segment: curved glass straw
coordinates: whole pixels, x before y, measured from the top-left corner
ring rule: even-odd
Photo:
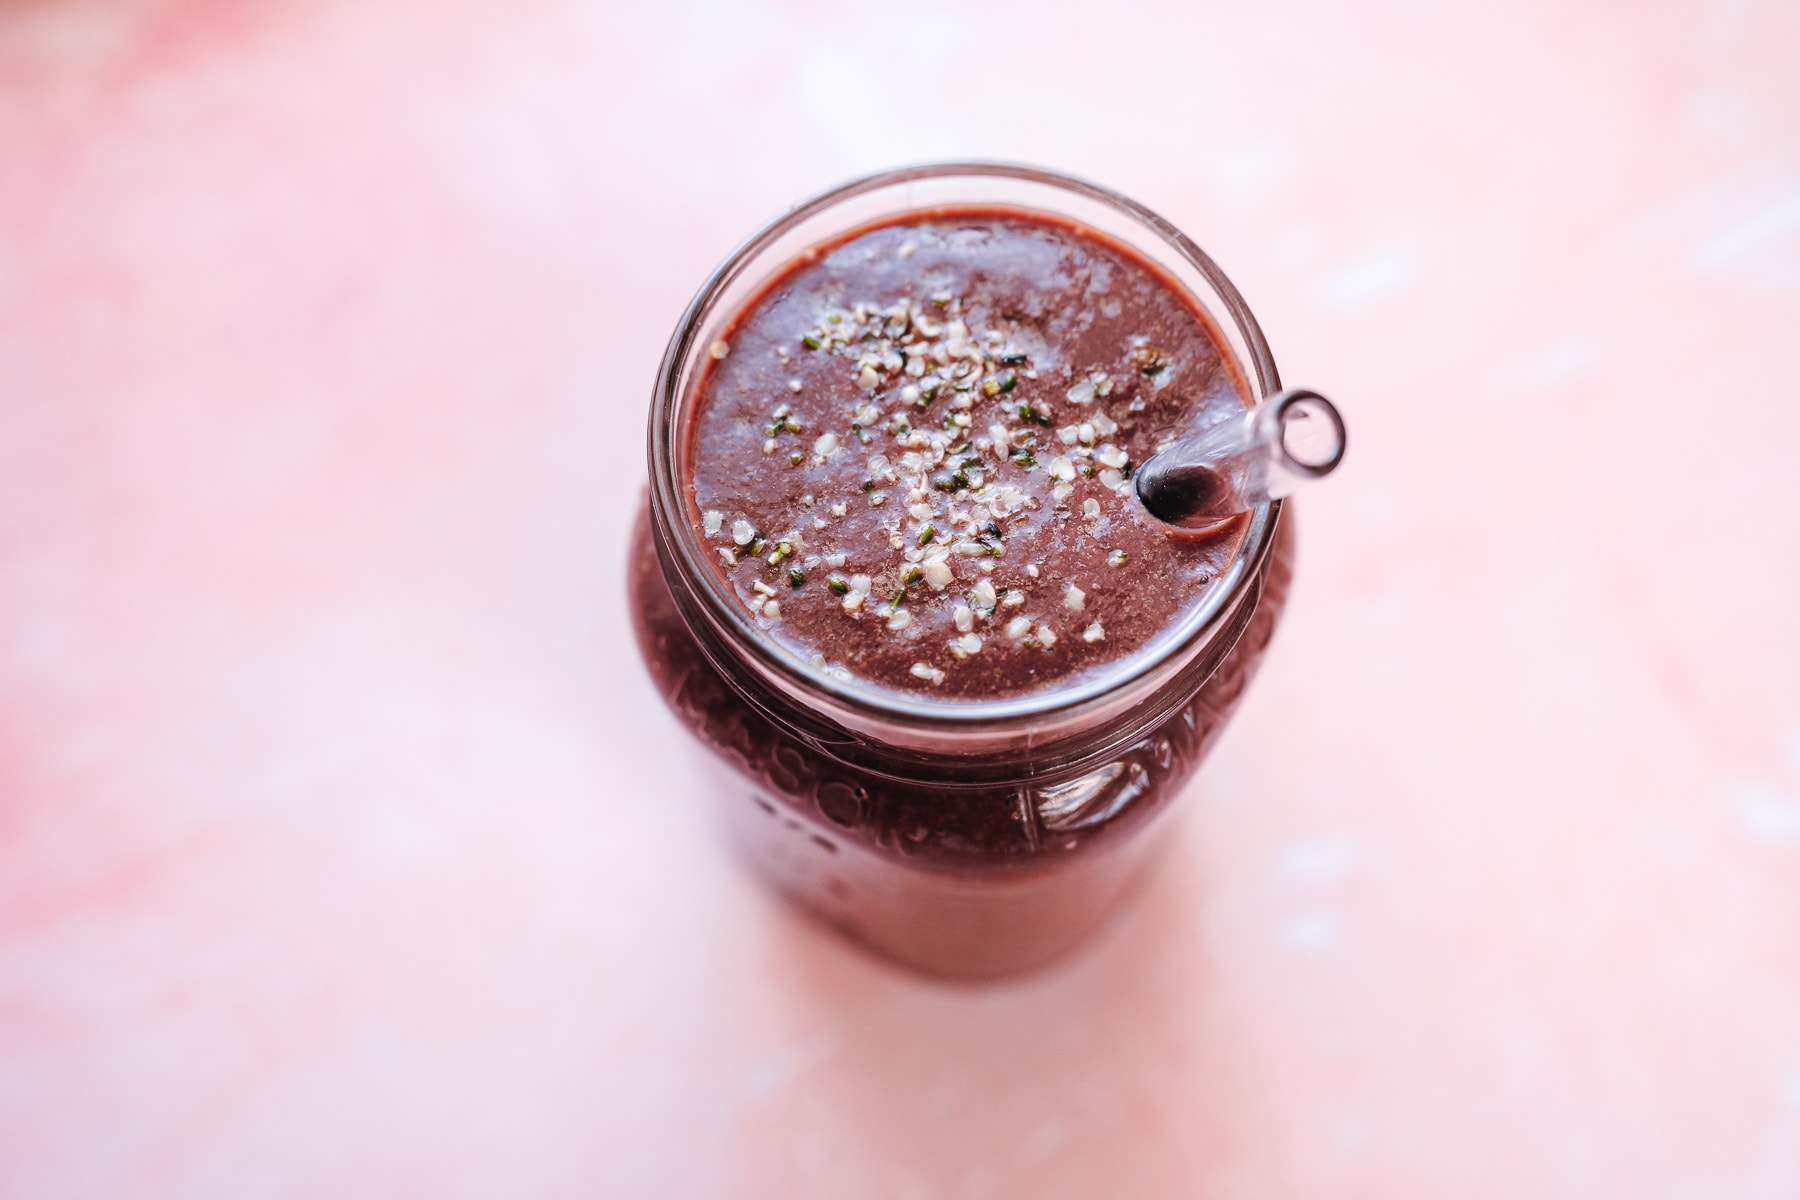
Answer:
[[[1265,501],[1285,496],[1306,481],[1326,476],[1341,462],[1346,444],[1345,424],[1334,406],[1316,391],[1297,389],[1281,392],[1241,416],[1173,444],[1150,458],[1133,476],[1137,496],[1154,518],[1186,532],[1210,532]]]

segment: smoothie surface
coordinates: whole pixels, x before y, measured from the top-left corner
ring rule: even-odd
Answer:
[[[820,672],[943,699],[1000,699],[1086,679],[1139,652],[1201,602],[1239,548],[1241,527],[1200,539],[1154,522],[1131,493],[1131,474],[1162,442],[1244,411],[1249,390],[1212,325],[1175,281],[1124,245],[1056,218],[1010,209],[948,209],[905,215],[812,250],[786,266],[736,314],[709,348],[686,430],[685,467],[696,533],[711,548],[710,563],[764,633]]]

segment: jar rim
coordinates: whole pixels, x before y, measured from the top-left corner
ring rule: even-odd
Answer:
[[[808,666],[751,623],[709,567],[682,503],[680,410],[684,378],[710,343],[702,336],[722,314],[716,311],[722,297],[760,255],[802,224],[852,200],[901,185],[960,178],[1018,181],[1093,202],[1129,220],[1178,256],[1210,285],[1238,334],[1248,361],[1238,364],[1257,401],[1280,390],[1278,371],[1259,326],[1236,287],[1198,245],[1157,213],[1112,189],[1052,169],[1000,161],[971,160],[920,163],[862,175],[801,201],[751,234],[712,272],[687,306],[666,348],[657,377],[649,423],[650,501],[663,568],[672,588],[692,595],[737,658],[799,700],[816,702],[859,725],[867,720],[918,728],[995,731],[1070,716],[1164,682],[1192,660],[1229,621],[1258,580],[1273,545],[1283,501],[1273,500],[1252,511],[1236,554],[1208,594],[1156,643],[1095,677],[1021,696],[945,701],[835,678]],[[946,206],[940,202],[896,206],[883,220]],[[690,624],[696,614],[681,604]],[[1030,204],[1005,204],[1029,212]]]

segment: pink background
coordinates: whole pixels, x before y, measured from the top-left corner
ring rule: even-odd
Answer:
[[[9,1196],[1376,1197],[1783,1197],[1800,1195],[1800,398],[1800,6],[1785,4],[946,5],[643,3],[11,3],[0,4],[0,1190]],[[1131,914],[1066,967],[1012,986],[961,990],[897,974],[787,913],[739,873],[706,824],[694,749],[653,696],[628,635],[622,584],[649,386],[662,345],[690,292],[736,240],[800,195],[879,165],[960,154],[1034,160],[1106,181],[1165,213],[1215,254],[1256,307],[1289,379],[1328,390],[1352,421],[1348,465],[1303,502],[1298,586],[1263,677],[1191,796],[1176,854]]]

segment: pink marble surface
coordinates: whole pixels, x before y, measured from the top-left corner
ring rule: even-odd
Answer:
[[[8,1196],[1379,1197],[1792,1197],[1800,1194],[1800,436],[1793,353],[1800,308],[1800,9],[1790,4],[945,5],[12,3],[0,5],[0,1191]],[[662,343],[690,292],[737,238],[801,194],[878,165],[957,154],[1033,159],[1107,181],[1163,211],[1213,251],[1256,306],[1290,378],[1329,390],[1353,421],[1351,459],[1306,505],[1290,619],[1242,715],[1192,792],[1176,855],[1129,917],[1062,970],[1004,988],[955,989],[896,974],[789,915],[739,874],[708,829],[692,747],[654,699],[628,638],[621,583],[649,384]]]

